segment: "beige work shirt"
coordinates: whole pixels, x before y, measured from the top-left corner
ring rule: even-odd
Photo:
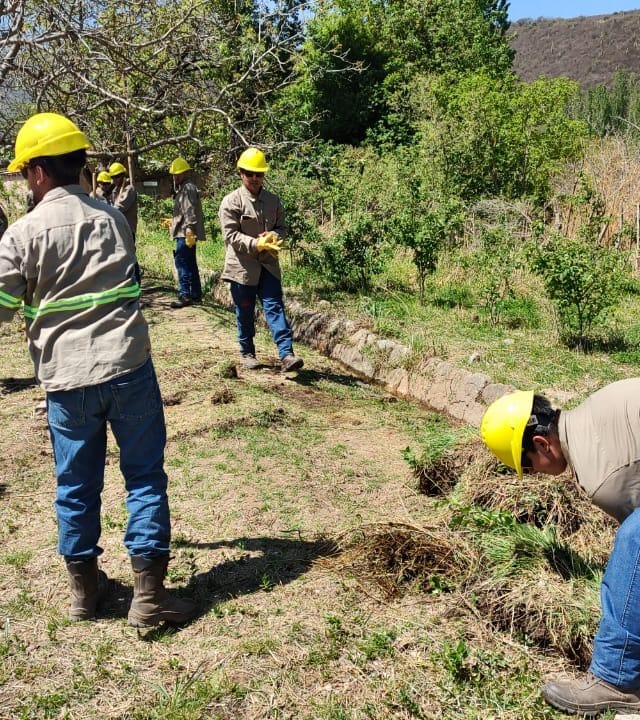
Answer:
[[[111,193],[110,203],[117,209],[124,214],[135,240],[136,232],[137,232],[138,212],[138,194],[134,187],[130,184],[125,182],[120,188],[114,188]]]
[[[640,505],[640,378],[632,378],[611,383],[593,394],[575,409],[561,412],[559,420],[559,434],[563,452],[580,486],[586,491],[592,502],[604,511],[621,522]]]
[[[221,279],[228,281],[232,281],[245,285],[257,286],[263,267],[280,280],[281,274],[278,258],[265,251],[257,252],[257,236],[266,231],[275,231],[281,238],[286,236],[283,207],[278,197],[262,188],[258,196],[253,196],[243,185],[224,197],[219,209],[220,222],[225,245],[225,262]]]
[[[200,241],[205,240],[205,231],[204,220],[199,192],[195,184],[190,181],[185,181],[178,189],[174,201],[173,217],[171,229],[172,238],[185,237],[187,229],[191,229],[195,235],[196,239]]]
[[[134,279],[135,255],[131,231],[123,215],[102,201],[89,197],[79,184],[50,190],[31,212],[12,224],[0,239],[0,322],[10,320],[21,307],[25,315],[27,339],[37,378],[46,391],[66,390],[95,385],[135,370],[146,362],[150,354],[148,327],[139,307],[139,288]]]

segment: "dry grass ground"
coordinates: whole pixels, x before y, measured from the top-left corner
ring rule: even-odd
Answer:
[[[506,622],[496,631],[496,605],[487,606],[443,583],[409,586],[401,593],[386,593],[336,556],[336,541],[355,533],[369,539],[376,522],[424,528],[442,520],[442,498],[424,496],[401,452],[408,446],[427,442],[439,426],[425,409],[393,399],[321,356],[302,347],[306,368],[295,376],[281,376],[273,344],[266,335],[259,336],[258,353],[264,364],[260,370],[229,372],[237,357],[233,317],[211,304],[171,312],[169,289],[146,285],[144,310],[151,327],[154,358],[165,400],[168,437],[166,457],[173,522],[173,556],[169,577],[177,592],[197,599],[201,613],[190,626],[139,633],[125,624],[132,582],[122,538],[126,517],[117,448],[111,439],[103,504],[102,565],[112,580],[110,596],[97,623],[68,624],[66,617],[68,594],[64,565],[55,552],[54,478],[46,423],[36,410],[43,393],[36,387],[18,322],[0,328],[3,351],[0,397],[0,719],[42,718],[143,720],[254,719],[518,718],[560,718],[540,701],[538,687],[542,675],[553,670],[572,667],[570,660],[518,633]],[[445,577],[452,561],[440,536],[420,530],[441,559],[439,570]],[[486,508],[498,501],[484,495]]]

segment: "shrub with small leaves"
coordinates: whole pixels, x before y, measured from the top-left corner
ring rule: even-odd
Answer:
[[[617,305],[628,277],[629,272],[625,254],[618,250],[600,246],[590,240],[581,238],[571,239],[556,235],[546,245],[533,245],[530,252],[531,268],[541,276],[547,293],[557,312],[562,340],[567,346],[587,350],[593,338],[593,333],[597,324],[605,319],[608,311]]]

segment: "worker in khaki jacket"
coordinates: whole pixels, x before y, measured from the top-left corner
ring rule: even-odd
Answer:
[[[111,204],[111,193],[113,189],[113,184],[112,179],[109,173],[105,171],[98,172],[96,183],[96,191],[90,195],[106,203]]]
[[[138,194],[135,188],[128,180],[128,175],[127,170],[124,165],[118,162],[113,162],[109,168],[109,173],[113,186],[109,198],[109,202],[124,215],[132,232],[135,248],[137,230],[138,216]],[[139,285],[141,281],[141,274],[138,262],[136,260],[135,269],[135,278]]]
[[[255,299],[260,298],[266,320],[279,353],[282,372],[297,370],[303,366],[303,360],[294,354],[292,332],[285,314],[278,255],[286,232],[283,207],[278,197],[263,188],[264,176],[268,169],[265,155],[258,148],[247,148],[236,162],[242,185],[224,197],[218,211],[225,245],[225,263],[221,278],[229,282],[236,313],[238,337],[243,364],[251,370],[259,367],[255,352]]]
[[[559,476],[568,467],[593,503],[620,523],[601,587],[602,616],[596,638],[589,673],[578,679],[552,679],[543,687],[543,694],[548,703],[564,711],[591,717],[612,708],[640,713],[640,377],[615,382],[594,393],[575,409],[564,411],[554,409],[546,398],[531,391],[520,391],[500,397],[486,411],[481,426],[482,440],[502,462],[516,470],[521,478],[523,470]]]
[[[56,505],[60,554],[64,556],[71,584],[70,620],[92,620],[106,587],[106,576],[98,568],[101,494],[104,476],[108,422],[120,448],[120,466],[125,479],[129,519],[124,538],[134,572],[134,594],[128,617],[129,624],[142,628],[166,622],[181,623],[195,616],[195,604],[171,596],[164,586],[170,543],[170,518],[163,458],[166,438],[162,401],[150,354],[149,331],[139,305],[140,289],[134,278],[135,255],[131,231],[122,213],[101,201],[89,197],[78,182],[86,160],[87,138],[68,118],[54,113],[42,113],[31,116],[18,132],[10,172],[21,171],[34,195],[35,208],[10,226],[0,240],[0,321],[8,321],[23,306],[28,344],[37,379],[47,393],[47,414],[57,480]]]
[[[175,243],[174,260],[178,277],[179,293],[178,299],[170,304],[172,308],[180,308],[201,302],[202,296],[201,280],[197,263],[196,252],[197,241],[204,241],[205,235],[204,218],[198,189],[191,179],[191,167],[184,158],[178,157],[170,164],[169,173],[173,176],[175,189],[173,216],[170,226],[171,235]]]

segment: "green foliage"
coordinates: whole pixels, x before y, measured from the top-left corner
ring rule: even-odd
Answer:
[[[454,643],[447,641],[444,642],[441,650],[433,653],[432,659],[443,667],[447,674],[457,683],[462,683],[469,680],[469,667],[468,662],[470,651],[468,646],[464,639],[460,639]]]
[[[430,301],[437,307],[453,309],[454,308],[470,308],[473,303],[473,293],[470,287],[465,284],[457,284],[449,283],[435,291]]]
[[[173,217],[173,198],[158,199],[150,195],[140,193],[138,196],[138,207],[140,218],[145,222],[151,224],[157,224],[162,218]]]
[[[565,79],[540,80],[528,85],[517,82],[513,76],[496,78],[487,73],[467,74],[454,82],[445,76],[423,76],[415,78],[412,105],[419,137],[419,153],[433,164],[432,176],[444,195],[458,197],[470,201],[483,196],[532,197],[537,201],[548,195],[550,178],[567,160],[579,156],[586,131],[584,122],[569,117],[569,108],[577,95],[578,85]]]
[[[461,261],[469,274],[476,279],[476,289],[480,306],[486,313],[492,325],[506,324],[510,326],[530,324],[526,318],[518,317],[517,310],[525,304],[524,299],[518,296],[513,285],[515,273],[524,263],[520,241],[512,237],[502,227],[485,231],[481,234],[481,246],[475,253],[463,257]]]
[[[319,254],[312,262],[317,263],[330,282],[338,289],[353,290],[368,289],[373,275],[382,269],[384,261],[382,250],[383,238],[379,232],[376,224],[371,216],[362,216],[357,218],[348,226],[335,233],[332,237],[321,244]]]
[[[623,134],[636,139],[640,137],[640,86],[635,75],[625,70],[619,70],[614,74],[612,82],[607,85],[597,85],[589,88],[585,91],[577,105],[577,115],[586,121],[591,132],[600,137],[618,133]]]
[[[563,343],[584,350],[588,348],[596,323],[604,319],[608,311],[616,305],[621,295],[621,289],[627,274],[624,255],[618,250],[599,246],[592,241],[581,238],[571,239],[556,235],[546,245],[533,245],[530,256],[532,269],[541,276],[547,293],[557,311]]]
[[[288,94],[296,98],[320,136],[338,142],[359,143],[367,136],[373,141],[385,141],[391,144],[410,141],[408,115],[400,107],[411,79],[418,73],[435,73],[457,76],[476,70],[483,70],[495,77],[509,72],[513,55],[505,34],[509,26],[505,0],[449,0],[426,4],[417,0],[393,0],[385,4],[377,0],[334,0],[323,4],[308,25],[307,42],[303,49],[299,66],[300,80]]]
[[[379,631],[374,631],[357,644],[357,648],[362,657],[360,664],[364,664],[381,657],[392,656],[394,651],[393,645],[398,633],[394,630],[381,630]]]
[[[364,138],[368,129],[384,115],[381,88],[390,51],[376,37],[376,27],[369,22],[363,22],[360,7],[363,3],[345,3],[339,8],[331,4],[321,5],[318,12],[308,25],[308,37],[299,67],[300,81],[289,93],[305,111],[306,119],[310,117],[321,138],[341,143],[360,143]]]
[[[521,295],[515,294],[498,302],[497,312],[501,325],[510,329],[523,328],[536,328],[540,326],[540,313],[538,304],[533,298]]]
[[[436,270],[439,253],[461,229],[463,217],[459,204],[454,200],[439,203],[430,209],[420,208],[415,200],[406,197],[405,206],[387,219],[386,226],[388,236],[398,244],[411,249],[414,263],[417,270],[420,300],[424,301],[426,277]]]

